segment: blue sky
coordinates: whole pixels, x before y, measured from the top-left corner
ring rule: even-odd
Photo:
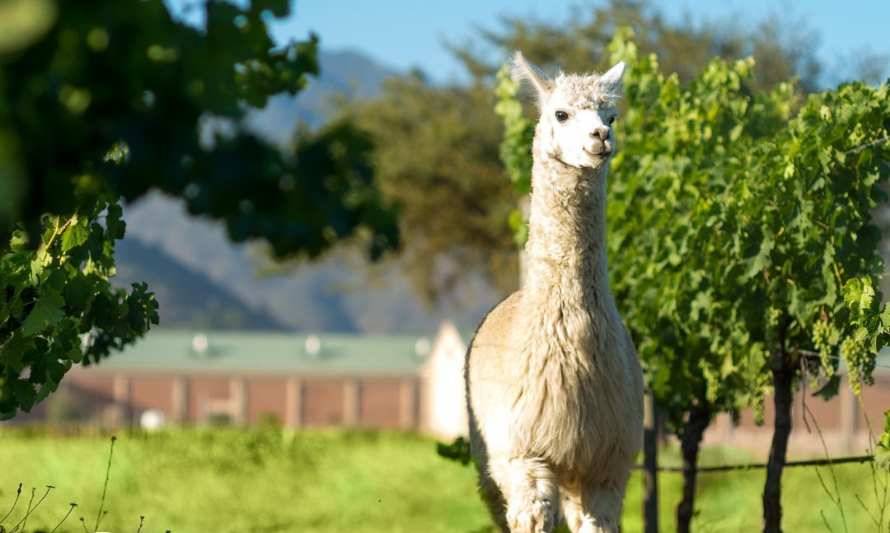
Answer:
[[[279,42],[305,38],[311,30],[321,37],[322,47],[331,50],[351,49],[362,52],[384,65],[403,71],[418,66],[435,80],[444,81],[461,77],[460,67],[443,45],[445,41],[461,43],[474,35],[474,28],[495,28],[500,15],[531,17],[554,23],[565,21],[576,8],[601,4],[606,0],[459,0],[437,1],[410,0],[296,0],[293,14],[285,21],[275,23],[272,31]],[[760,0],[653,0],[653,5],[673,21],[690,15],[693,21],[714,20],[742,25],[755,23],[772,14],[780,13],[789,21],[801,21],[818,35],[817,56],[828,67],[843,67],[857,52],[865,50],[890,56],[890,0],[846,0],[841,2],[825,0],[778,1]],[[191,0],[168,0],[175,8],[188,4]]]
[[[493,27],[501,14],[533,17],[552,22],[563,22],[572,12],[572,7],[596,5],[602,2],[570,0],[451,0],[444,2],[412,0],[298,0],[290,20],[274,26],[276,39],[303,38],[311,29],[320,35],[323,47],[330,49],[350,48],[361,51],[386,65],[405,70],[417,65],[435,79],[444,80],[460,75],[460,69],[442,44],[444,40],[460,42],[473,35],[475,26]],[[715,19],[743,24],[760,20],[772,13],[790,14],[789,20],[802,20],[819,35],[818,56],[826,65],[838,65],[857,51],[864,49],[890,55],[890,0],[847,0],[842,2],[823,0],[789,1],[745,0],[695,1],[687,0],[656,0],[654,4],[670,19],[679,19],[693,12],[692,20]]]

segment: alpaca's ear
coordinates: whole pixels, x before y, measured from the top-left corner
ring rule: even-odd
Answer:
[[[622,80],[625,69],[625,63],[622,61],[610,68],[607,72],[600,76],[597,82],[604,92],[615,95],[621,95],[623,84]]]
[[[552,89],[552,83],[541,72],[538,68],[532,65],[526,60],[521,52],[517,51],[514,56],[512,67],[512,78],[518,82],[524,80],[528,80],[534,87],[537,93],[539,103],[544,102],[546,98],[550,93]]]

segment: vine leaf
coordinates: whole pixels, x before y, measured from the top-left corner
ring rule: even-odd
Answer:
[[[22,334],[26,336],[32,336],[39,333],[56,324],[63,319],[65,315],[63,309],[65,302],[61,295],[55,291],[49,290],[40,296],[32,310],[22,324]]]
[[[89,237],[89,230],[87,225],[88,221],[84,219],[77,219],[76,217],[66,230],[62,234],[62,252],[66,253],[75,248],[85,243]]]

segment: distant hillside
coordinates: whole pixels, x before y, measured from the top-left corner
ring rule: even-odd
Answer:
[[[229,243],[222,225],[205,220],[190,217],[180,203],[155,192],[126,210],[125,217],[128,223],[127,237],[123,241],[118,261],[129,271],[140,271],[131,262],[140,258],[125,254],[126,246],[132,243],[163,252],[172,262],[151,274],[165,284],[176,286],[176,268],[183,268],[202,276],[207,283],[215,287],[223,287],[243,305],[256,309],[266,309],[280,326],[299,331],[332,331],[353,332],[359,329],[345,309],[341,295],[327,289],[323,278],[331,274],[323,270],[312,276],[299,276],[285,284],[280,278],[258,278],[247,246]],[[186,325],[189,320],[183,316],[165,316],[161,314],[169,325]]]
[[[127,208],[125,214],[128,224],[127,237],[123,242],[136,241],[152,249],[160,249],[181,266],[206,277],[213,285],[223,287],[253,309],[264,309],[289,329],[296,331],[321,331],[430,334],[444,317],[454,320],[464,329],[472,328],[500,296],[481,284],[461,296],[463,305],[428,309],[416,297],[395,264],[378,266],[373,277],[361,258],[349,250],[334,251],[321,261],[300,265],[287,275],[258,276],[251,246],[229,243],[222,225],[189,216],[180,202],[153,192],[138,203]],[[119,270],[132,269],[133,256],[119,252]],[[152,274],[164,280],[172,278],[165,268],[160,268]],[[161,313],[166,324],[171,325],[171,316]]]
[[[183,265],[159,248],[136,239],[126,239],[118,244],[116,251],[118,274],[113,280],[116,286],[128,287],[131,283],[141,281],[147,282],[159,301],[162,326],[171,326],[213,329],[239,329],[284,330],[285,325],[269,313],[254,308],[204,275]]]
[[[297,125],[302,123],[311,127],[319,126],[330,113],[335,96],[349,98],[368,98],[377,94],[384,79],[393,75],[393,71],[379,64],[361,53],[350,51],[340,51],[334,52],[320,51],[319,58],[321,74],[319,78],[311,80],[306,89],[295,96],[279,95],[271,98],[265,109],[254,111],[248,116],[248,122],[255,131],[272,142],[284,146],[290,141]]]

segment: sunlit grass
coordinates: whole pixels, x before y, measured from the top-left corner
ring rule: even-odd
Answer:
[[[114,532],[136,532],[140,515],[145,515],[144,533],[170,529],[175,533],[272,531],[283,532],[468,532],[485,531],[489,520],[476,494],[474,469],[436,456],[434,441],[408,434],[377,432],[313,431],[290,433],[273,430],[214,429],[176,430],[151,434],[120,434],[115,450],[105,507],[109,512],[99,529]],[[0,516],[12,501],[17,484],[40,487],[50,483],[58,488],[28,522],[30,530],[51,530],[68,509],[70,500],[80,504],[63,530],[80,531],[80,515],[92,525],[99,503],[108,455],[108,437],[96,434],[66,437],[7,430],[0,432]],[[760,528],[760,493],[763,471],[702,475],[695,524],[696,532],[749,531]],[[784,493],[786,531],[825,531],[819,511],[824,509],[835,531],[843,531],[836,512],[811,469],[786,470]],[[836,466],[844,498],[848,531],[869,531],[874,529],[855,501],[856,492],[869,502],[871,473],[866,465]],[[673,530],[673,507],[679,498],[680,478],[678,474],[662,474],[660,491],[662,530]],[[641,479],[636,475],[631,481],[624,517],[624,531],[641,531]],[[723,450],[706,450],[702,461],[709,464],[748,460],[752,457]],[[676,454],[670,450],[662,454],[663,463],[677,464]]]

